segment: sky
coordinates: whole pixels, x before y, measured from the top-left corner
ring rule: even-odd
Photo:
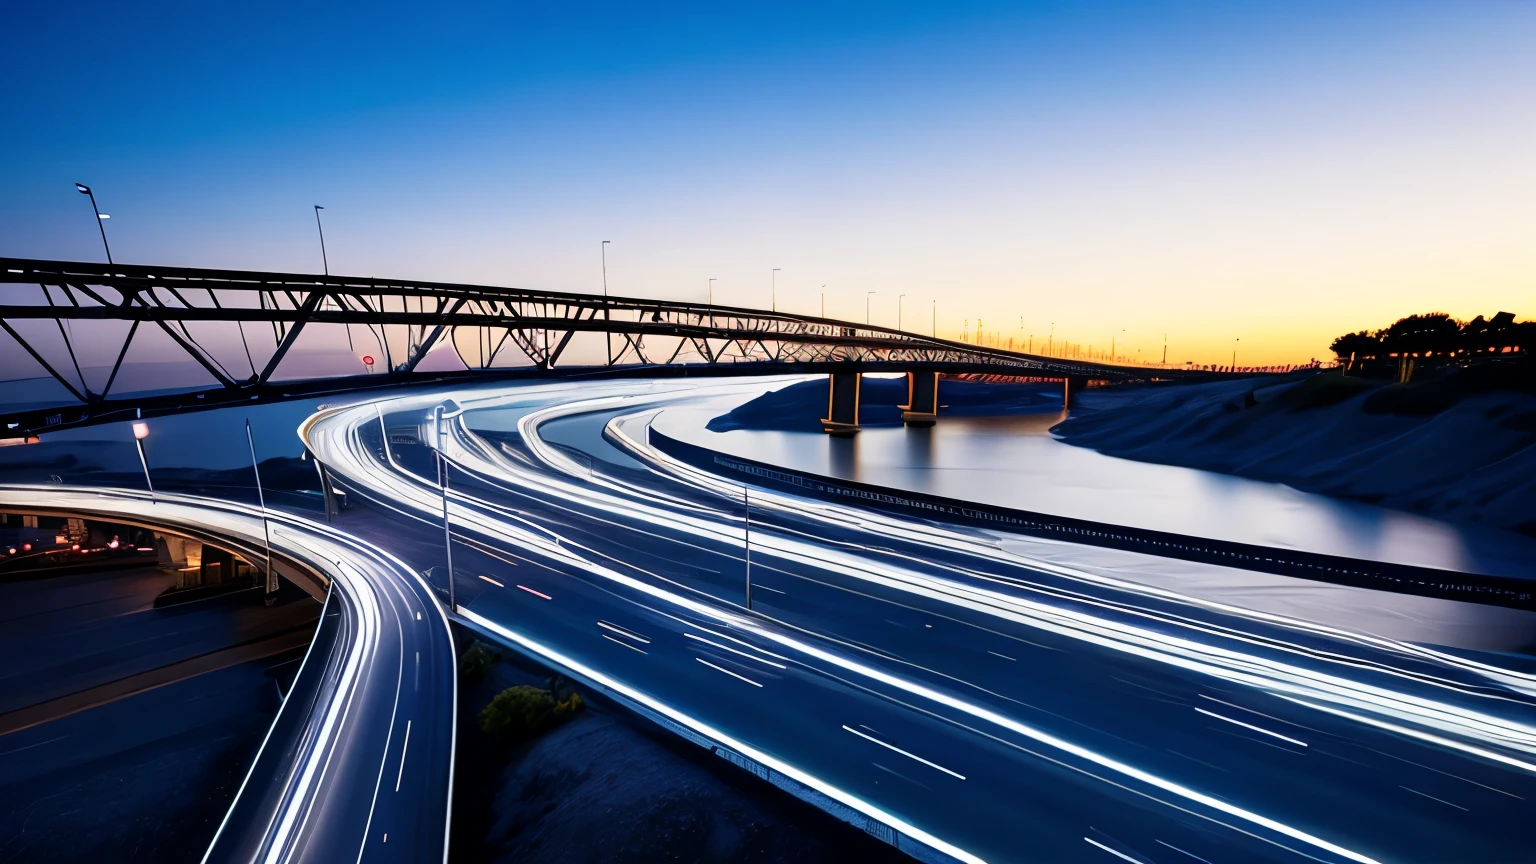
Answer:
[[[593,292],[603,290],[602,239],[612,294],[702,301],[713,277],[717,303],[769,307],[806,312],[845,318],[958,338],[978,326],[1019,347],[1065,341],[1145,358],[1208,363],[1281,364],[1325,357],[1332,337],[1418,312],[1446,311],[1460,318],[1536,310],[1536,3],[1097,3],[319,4],[8,3],[0,12],[0,109],[0,256],[101,261],[101,239],[75,181],[94,187],[118,262],[320,272],[313,204],[322,204],[330,272]]]

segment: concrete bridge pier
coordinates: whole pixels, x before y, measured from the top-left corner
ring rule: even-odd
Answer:
[[[908,402],[901,406],[903,423],[908,427],[933,427],[936,422],[938,403],[938,388],[939,372],[907,372]]]
[[[1086,388],[1090,379],[1086,376],[1068,376],[1063,379],[1063,408],[1070,408],[1077,394]]]
[[[859,407],[861,374],[857,372],[834,372],[829,375],[829,399],[827,416],[821,419],[823,431],[836,437],[851,437],[859,431]]]

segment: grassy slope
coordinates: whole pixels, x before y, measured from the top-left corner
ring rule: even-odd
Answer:
[[[1398,386],[1326,374],[1256,389],[1253,381],[1088,392],[1074,406],[1071,417],[1052,429],[1067,442],[1125,458],[1197,468],[1286,484],[1301,490],[1366,501],[1443,518],[1484,523],[1536,535],[1536,396],[1479,376],[1453,375]]]

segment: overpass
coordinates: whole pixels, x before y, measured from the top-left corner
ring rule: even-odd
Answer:
[[[1007,351],[864,324],[728,306],[461,284],[357,277],[0,258],[0,328],[70,395],[70,404],[10,412],[0,418],[14,435],[156,413],[397,385],[460,379],[588,375],[727,375],[825,372],[833,377],[827,431],[856,432],[859,372],[904,372],[913,377],[908,421],[921,425],[933,421],[938,373],[974,373],[1063,380],[1067,397],[1089,381],[1202,380],[1243,373],[1117,365]],[[118,378],[131,349],[190,361],[203,371],[205,385],[152,394],[127,395]],[[301,359],[324,343],[338,346],[324,369]]]

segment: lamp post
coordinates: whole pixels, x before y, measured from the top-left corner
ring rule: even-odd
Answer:
[[[866,291],[866,325],[869,326],[871,322],[870,317],[870,299],[873,294],[878,293],[875,291]]]
[[[898,294],[898,331],[902,330],[902,325],[903,299],[906,294]]]
[[[154,500],[154,491],[147,464],[143,441],[149,434],[149,429],[147,423],[141,422],[132,423],[132,433],[133,433],[146,480],[146,485],[150,494],[152,504]]]
[[[1229,371],[1235,372],[1235,359],[1238,342],[1240,342],[1240,337],[1235,337],[1234,342],[1234,346],[1232,356],[1232,364]]]
[[[751,576],[750,539],[750,514],[749,487],[744,484],[743,489],[744,519],[744,545],[745,567],[745,607],[750,610],[752,606]]]
[[[773,268],[771,272],[771,311],[776,312],[776,276],[777,272],[780,272],[781,268]]]
[[[276,573],[273,569],[270,535],[270,526],[264,500],[264,496],[254,444],[252,429],[249,418],[246,418],[245,425],[252,462],[264,530],[266,558],[266,605],[271,605],[275,603],[278,586]]]
[[[322,253],[322,258],[324,274],[328,276],[328,261],[325,248],[323,233],[323,227],[321,223],[320,211],[325,208],[320,205],[314,205],[314,208]]]
[[[99,209],[96,204],[92,190],[87,186],[77,182],[76,186],[79,193],[87,195],[91,201],[108,260],[109,265],[113,263],[104,229],[104,220],[109,219],[109,215],[100,213]]]
[[[713,283],[718,280],[715,277],[708,279],[708,302],[710,323],[710,327],[714,327],[713,304]]]
[[[821,317],[825,319],[825,285],[821,286],[822,290],[820,297],[821,297]]]
[[[606,246],[612,241],[606,240],[602,240],[600,246],[602,261],[602,272],[604,297],[608,297],[608,287],[606,279]]]
[[[451,528],[448,497],[449,489],[448,462],[442,451],[443,441],[443,430],[442,425],[444,406],[438,405],[434,412],[436,452],[441,482],[443,520],[449,601],[449,612],[456,611],[453,564],[451,550]],[[382,424],[382,413],[380,417]]]
[[[936,339],[936,299],[932,301],[931,312],[931,321],[932,337]]]
[[[606,301],[608,295],[608,288],[606,278],[606,246],[612,241],[602,240],[600,246],[602,265],[603,294]],[[612,336],[611,331],[605,333],[605,341],[609,366],[614,364]],[[611,320],[611,313],[605,302],[604,315],[605,320]]]

